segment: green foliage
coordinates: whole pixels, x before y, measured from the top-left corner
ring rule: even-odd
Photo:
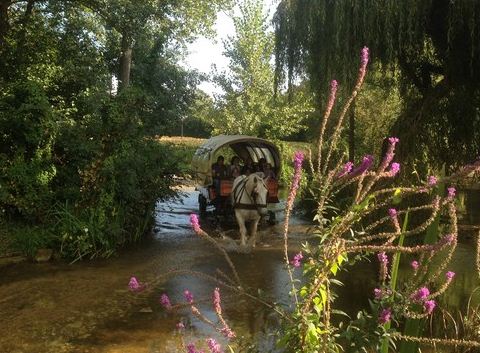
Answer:
[[[273,33],[269,28],[263,2],[259,0],[246,0],[240,4],[240,15],[233,18],[236,34],[225,42],[225,56],[230,60],[229,69],[232,74],[216,73],[214,80],[222,89],[225,93],[217,98],[216,104],[217,112],[209,120],[214,128],[214,133],[237,134],[242,134],[274,138],[283,138],[299,131],[304,128],[303,121],[311,109],[311,95],[302,87],[298,87],[289,94],[279,93],[275,96],[274,85],[274,70],[271,62],[273,54]]]
[[[395,79],[392,87],[399,90],[403,102],[400,113],[396,118],[389,134],[401,138],[400,153],[401,159],[412,163],[416,158],[438,167],[444,163],[455,166],[470,162],[478,154],[480,137],[479,133],[480,81],[480,2],[465,0],[452,1],[448,0],[433,1],[415,0],[407,1],[385,0],[380,1],[356,0],[335,1],[323,0],[286,0],[280,2],[275,18],[276,36],[277,81],[279,85],[285,81],[290,83],[307,74],[313,89],[318,92],[320,98],[326,97],[325,81],[335,77],[348,90],[355,80],[356,52],[364,45],[368,46],[374,58],[372,67],[388,77],[392,72]],[[377,96],[375,105],[379,106],[383,104]],[[376,109],[372,109],[369,114],[373,115]]]
[[[24,83],[14,83],[0,88],[0,131],[2,131],[0,138],[0,208],[9,216],[15,215],[17,212],[26,217],[35,219],[42,216],[43,211],[52,198],[51,182],[56,173],[56,168],[53,162],[52,153],[52,147],[57,128],[54,119],[54,115],[44,91],[39,85],[28,81]]]
[[[9,225],[9,234],[16,248],[30,254],[45,243],[43,234],[53,234],[53,239],[47,246],[61,247],[61,254],[73,260],[112,255],[119,246],[139,240],[151,227],[156,200],[172,196],[173,175],[183,169],[168,146],[158,144],[152,137],[171,131],[187,115],[196,96],[197,74],[189,72],[179,66],[184,44],[198,34],[209,32],[218,10],[230,7],[230,0],[200,1],[185,0],[177,1],[84,0],[73,2],[49,0],[5,3],[7,12],[0,15],[0,202],[0,209]],[[127,63],[131,68],[128,72],[129,85],[122,85],[117,93],[113,83],[126,77],[121,75]],[[127,48],[131,54],[129,61],[124,61]],[[15,233],[15,228],[27,230]]]

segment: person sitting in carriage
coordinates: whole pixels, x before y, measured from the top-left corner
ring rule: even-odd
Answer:
[[[230,176],[233,180],[239,176],[241,175],[241,169],[242,169],[240,165],[240,159],[238,156],[234,156],[231,160],[230,171]]]
[[[224,158],[221,154],[217,159],[217,162],[212,165],[212,174],[213,184],[215,191],[215,205],[217,209],[223,208],[223,204],[225,200],[221,197],[221,181],[227,179],[229,176],[228,168],[224,163]]]
[[[245,164],[242,168],[241,170],[241,174],[247,176],[255,172],[256,172],[255,167],[251,158],[247,158],[249,159],[246,159]]]

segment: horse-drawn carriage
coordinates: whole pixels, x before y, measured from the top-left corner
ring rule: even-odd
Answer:
[[[255,169],[254,173],[262,176],[262,182],[268,190],[264,206],[269,210],[270,220],[275,217],[272,205],[278,203],[278,184],[277,177],[280,171],[281,162],[279,150],[274,144],[264,139],[241,135],[219,135],[209,139],[198,148],[193,157],[192,166],[197,184],[196,189],[199,193],[198,200],[200,214],[205,214],[208,206],[212,206],[215,213],[230,214],[234,207],[247,208],[246,203],[236,202],[233,197],[235,176],[229,175],[216,181],[211,169],[220,155],[228,161],[237,158],[246,164],[250,162]],[[268,176],[262,169],[262,165],[268,167]],[[251,199],[254,205],[255,200]]]

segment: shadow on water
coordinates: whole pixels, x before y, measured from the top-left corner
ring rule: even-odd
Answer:
[[[179,338],[175,330],[176,323],[183,319],[187,327],[186,341],[202,339],[213,334],[211,329],[190,314],[188,308],[182,308],[174,313],[165,312],[159,305],[158,299],[162,293],[168,293],[173,303],[185,302],[181,294],[186,288],[194,294],[201,310],[207,317],[214,319],[210,297],[216,284],[191,275],[167,276],[172,269],[185,269],[214,274],[217,268],[228,271],[225,261],[211,246],[194,235],[189,226],[189,215],[197,210],[197,196],[192,188],[183,188],[184,195],[179,202],[159,203],[154,238],[139,247],[126,251],[116,258],[70,265],[61,263],[33,264],[24,263],[0,269],[0,333],[0,352],[24,353],[61,352],[128,353],[179,352]],[[261,288],[265,296],[279,303],[289,303],[289,285],[282,258],[282,222],[280,213],[279,224],[272,226],[264,225],[260,228],[261,242],[257,250],[249,254],[231,254],[244,285],[254,289]],[[225,316],[238,335],[259,343],[260,352],[268,352],[276,340],[273,334],[279,322],[274,314],[256,302],[235,296],[222,288],[222,296]],[[366,305],[376,283],[377,270],[376,261],[355,266],[340,274],[339,279],[346,284],[337,290],[339,297],[336,305],[351,316]],[[454,282],[446,294],[441,304],[454,310],[465,305],[469,294],[479,283],[475,275],[473,242],[467,241],[459,245],[454,257],[451,270],[458,272]],[[299,245],[309,231],[309,224],[293,216],[291,228],[293,249]],[[218,225],[208,217],[201,223],[212,235],[226,233],[230,236],[237,234],[235,226]],[[148,290],[136,296],[127,291],[127,283],[132,274],[147,283]],[[407,277],[409,269],[407,265],[402,273]]]

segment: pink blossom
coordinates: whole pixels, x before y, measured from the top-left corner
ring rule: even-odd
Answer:
[[[412,294],[411,299],[418,302],[423,302],[427,299],[430,294],[430,292],[428,288],[427,287],[423,287],[419,289],[419,290]]]
[[[215,312],[220,315],[221,315],[222,312],[221,305],[220,291],[218,287],[214,289],[212,300]]]
[[[196,348],[194,344],[193,343],[189,343],[186,348],[187,348],[187,353],[201,353],[197,351],[196,352]]]
[[[378,320],[380,324],[384,324],[390,321],[391,319],[392,313],[390,308],[386,308],[382,310],[379,316]]]
[[[455,274],[456,273],[452,271],[448,271],[446,274],[446,277],[448,281],[450,281],[454,278]]]
[[[139,283],[136,277],[132,276],[130,279],[128,286],[131,291],[134,292],[139,292],[145,289],[146,285],[144,284]]]
[[[341,170],[337,175],[337,176],[335,177],[340,178],[348,174],[352,171],[353,165],[354,164],[350,161],[343,166]]]
[[[293,267],[297,268],[301,266],[301,260],[303,259],[303,255],[302,252],[300,252],[296,254],[290,262]]]
[[[351,172],[351,176],[356,176],[361,174],[370,169],[373,163],[374,159],[375,158],[371,155],[367,155],[363,157],[362,163]]]
[[[397,210],[394,208],[390,208],[388,211],[390,218],[395,219],[396,219],[397,215]]]
[[[220,345],[216,340],[212,338],[208,338],[206,341],[209,348],[212,353],[223,353],[222,349]]]
[[[181,331],[182,330],[186,329],[185,328],[185,326],[183,322],[179,322],[176,324],[176,328]]]
[[[165,294],[162,294],[160,298],[160,302],[163,307],[168,310],[172,308],[172,306],[169,298],[168,295],[164,293]]]
[[[226,326],[219,331],[227,338],[230,339],[237,337],[236,336],[235,332],[230,329],[230,327]]]
[[[416,271],[417,271],[419,267],[419,265],[418,261],[414,260],[411,262],[411,266],[415,272]]]
[[[190,304],[192,304],[194,300],[193,294],[188,290],[185,290],[183,294],[184,294],[184,297],[186,301]]]
[[[377,254],[378,260],[379,260],[381,264],[387,265],[389,262],[388,257],[385,252],[382,252]]]
[[[395,144],[399,142],[399,138],[395,137],[389,137],[388,140],[391,145],[395,146]]]
[[[455,238],[453,234],[447,234],[441,238],[439,242],[441,245],[450,244],[454,241],[454,237]]]
[[[191,214],[190,217],[190,222],[192,226],[192,227],[197,234],[201,232],[201,228],[200,228],[198,216],[195,214]]]
[[[451,187],[447,188],[448,193],[448,197],[449,199],[453,199],[454,198],[456,193],[456,189],[454,187]]]
[[[288,197],[287,200],[287,210],[291,210],[292,206],[293,206],[293,202],[296,196],[297,191],[299,187],[301,178],[302,170],[302,164],[304,159],[304,155],[302,152],[298,151],[294,153],[294,174]]]
[[[362,48],[361,55],[361,65],[364,70],[369,60],[369,48],[365,46],[365,47]]]
[[[383,295],[383,291],[379,288],[375,288],[374,291],[374,295],[375,299],[379,300],[382,299]]]
[[[428,179],[428,185],[430,186],[434,186],[436,185],[438,181],[436,177],[432,175],[433,176],[429,176]]]
[[[400,171],[400,164],[396,162],[395,162],[391,164],[391,167],[389,172],[389,176],[393,177],[394,176]]]
[[[424,302],[424,307],[425,311],[429,314],[431,314],[436,306],[436,302],[433,300],[429,300]]]

